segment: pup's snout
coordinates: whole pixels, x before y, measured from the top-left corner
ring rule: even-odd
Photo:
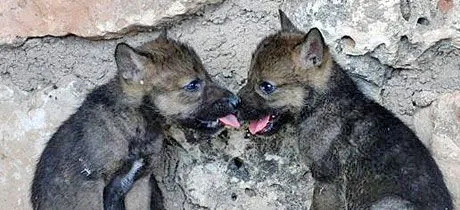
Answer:
[[[236,109],[236,108],[240,102],[240,100],[237,96],[233,95],[232,96],[226,97],[224,100],[234,108]]]

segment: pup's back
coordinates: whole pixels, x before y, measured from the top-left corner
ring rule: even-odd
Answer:
[[[144,124],[142,117],[138,112],[128,107],[119,104],[121,93],[113,80],[112,82],[102,86],[93,91],[86,99],[76,113],[63,123],[49,141],[38,163],[32,187],[32,201],[34,209],[55,209],[56,207],[70,209],[102,209],[102,193],[108,175],[115,170],[114,161],[120,160],[128,155],[128,138],[134,138],[136,129]],[[110,166],[105,163],[112,163]]]

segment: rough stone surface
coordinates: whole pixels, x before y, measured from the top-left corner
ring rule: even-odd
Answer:
[[[18,0],[3,0],[0,10],[0,44],[9,43],[20,42],[28,37],[39,37],[48,35],[57,36],[61,36],[71,34],[84,37],[114,37],[130,31],[140,26],[153,26],[172,18],[176,18],[181,15],[189,14],[194,12],[204,5],[212,3],[222,2],[222,0],[158,0],[152,1],[146,0],[130,1],[131,3],[121,0],[105,0],[101,1],[83,0],[70,1],[54,0],[36,0],[32,1]]]
[[[457,208],[460,204],[460,130],[460,92],[456,92],[451,94],[447,94],[441,97],[433,108],[433,115],[434,119],[433,126],[432,151],[440,167],[444,172],[445,179],[452,193],[455,196]]]
[[[219,5],[206,7],[195,16],[177,23],[168,31],[172,37],[187,42],[194,47],[214,79],[236,92],[244,83],[252,51],[263,37],[279,28],[277,20],[277,9],[281,6],[303,31],[314,25],[322,30],[338,61],[356,80],[364,92],[388,108],[412,128],[426,145],[431,149],[445,176],[452,194],[458,199],[460,192],[459,149],[459,126],[458,93],[452,93],[460,90],[460,40],[459,36],[460,4],[459,0],[382,1],[378,3],[362,0],[343,1],[259,0],[228,0]],[[111,78],[115,70],[113,55],[115,44],[122,41],[137,45],[155,37],[157,32],[144,32],[116,40],[93,41],[71,36],[63,38],[46,37],[29,39],[21,46],[0,48],[0,165],[0,203],[9,209],[30,209],[28,192],[35,163],[46,142],[57,126],[77,108],[89,90]],[[181,132],[176,132],[177,143],[171,143],[165,152],[167,161],[155,171],[165,194],[167,206],[171,209],[306,209],[310,203],[312,181],[308,169],[297,160],[297,151],[292,139],[287,138],[282,141],[244,138],[245,132],[232,130],[201,144],[191,145],[185,142]],[[144,185],[140,182],[129,197],[134,199]],[[143,202],[129,205],[130,209],[139,209]]]

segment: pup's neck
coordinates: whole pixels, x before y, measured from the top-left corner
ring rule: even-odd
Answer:
[[[311,94],[305,99],[305,105],[302,111],[301,118],[300,120],[303,120],[313,113],[319,110],[326,113],[331,114],[342,112],[344,110],[348,110],[351,112],[362,107],[369,100],[361,93],[356,85],[349,75],[337,64],[334,61],[331,73],[331,75],[327,84],[327,88],[319,91],[312,89],[309,90]]]

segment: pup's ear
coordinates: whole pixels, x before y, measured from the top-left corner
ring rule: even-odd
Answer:
[[[324,39],[320,31],[316,28],[312,28],[307,34],[302,44],[297,47],[300,48],[299,64],[301,65],[303,69],[309,69],[318,67],[322,65],[325,60],[325,50],[327,47],[325,44]]]
[[[141,82],[143,78],[146,65],[150,60],[145,53],[138,52],[137,50],[131,47],[125,43],[121,43],[116,46],[115,54],[115,58],[118,70],[118,74],[127,81],[136,82]]]
[[[286,15],[280,8],[279,11],[279,18],[281,25],[282,32],[283,31],[291,32],[298,31],[299,31],[290,20]]]

